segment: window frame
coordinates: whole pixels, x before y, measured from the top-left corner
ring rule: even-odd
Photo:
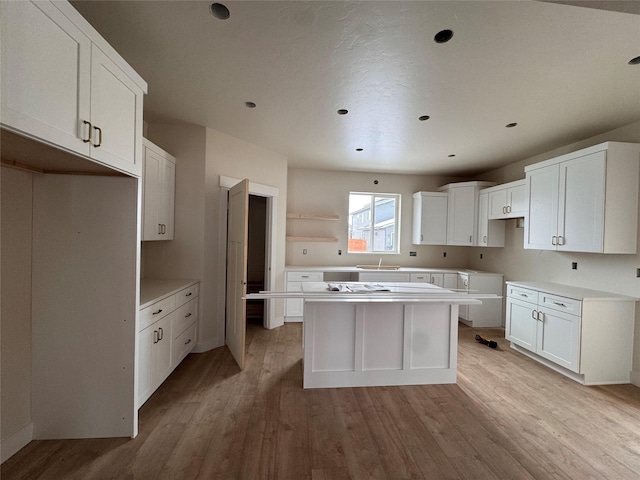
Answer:
[[[348,237],[347,253],[352,254],[396,255],[401,254],[400,237],[401,205],[401,201],[402,195],[398,193],[390,193],[350,191],[348,196],[347,227],[347,239]],[[371,249],[367,251],[353,250],[350,249],[349,241],[352,237],[353,215],[351,212],[351,199],[352,195],[370,196],[369,201],[370,208],[365,212],[369,213],[368,228],[367,245],[371,245]],[[395,207],[391,221],[381,220],[380,225],[383,223],[393,225],[393,239],[395,246],[395,250],[374,250],[375,246],[375,232],[381,230],[379,225],[376,230],[376,200],[386,199],[395,200]],[[383,249],[387,243],[387,236],[385,233]]]

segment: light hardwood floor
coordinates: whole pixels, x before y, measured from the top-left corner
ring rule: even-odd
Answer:
[[[446,385],[302,390],[301,324],[288,324],[271,332],[251,324],[248,329],[247,368],[240,373],[226,348],[189,356],[140,410],[140,435],[135,439],[111,439],[34,441],[1,466],[1,479],[166,479],[177,480],[200,479],[440,479],[640,479],[640,388],[628,385],[586,388],[510,350],[500,330],[460,328],[458,384]],[[496,351],[473,341],[476,331],[499,341]]]

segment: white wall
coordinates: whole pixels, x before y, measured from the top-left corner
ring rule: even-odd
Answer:
[[[611,255],[544,251],[524,249],[524,228],[516,228],[516,220],[508,220],[506,227],[506,247],[497,249],[479,248],[471,249],[469,267],[479,269],[504,273],[506,280],[548,281],[613,292],[640,298],[640,279],[636,277],[636,269],[640,267],[640,254],[632,255]],[[618,129],[533,157],[521,160],[509,166],[486,173],[481,179],[496,181],[501,183],[524,178],[524,166],[607,141],[619,141],[640,143],[640,121]],[[634,383],[640,385],[640,308],[636,305],[636,314],[634,360]],[[578,262],[577,270],[571,270],[571,262]],[[480,260],[480,252],[484,258]]]
[[[1,438],[3,445],[3,462],[5,458],[6,443],[16,436],[23,435],[28,442],[31,436],[31,265],[32,225],[32,197],[33,189],[32,174],[6,168],[1,168],[1,242],[1,293],[0,297],[1,313],[1,406]],[[17,446],[23,443],[17,438]]]
[[[462,267],[467,263],[468,249],[464,247],[440,246],[420,246],[411,244],[412,228],[412,194],[418,191],[437,191],[437,188],[451,182],[465,180],[451,177],[348,172],[302,169],[290,169],[288,176],[287,210],[294,213],[339,214],[339,221],[288,220],[287,225],[287,236],[331,236],[339,238],[337,243],[287,242],[286,249],[286,265],[349,265],[378,263],[381,256],[383,264],[407,266]],[[381,254],[347,253],[348,239],[348,200],[350,191],[385,193],[398,193],[402,195],[401,204],[400,254]],[[416,251],[417,257],[409,257],[409,251]],[[307,249],[307,255],[303,254],[303,249]],[[338,250],[342,250],[342,255],[338,255]]]

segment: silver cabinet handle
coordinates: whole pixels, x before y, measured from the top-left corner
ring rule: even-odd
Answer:
[[[537,313],[537,320],[543,322],[544,322],[544,313],[539,311]]]
[[[184,345],[188,345],[190,342],[191,344],[191,341],[193,340],[189,339],[184,343]]]
[[[517,295],[527,298],[528,298],[528,295],[523,293],[517,293]]]
[[[556,244],[560,245],[564,245],[565,244],[564,239],[564,237],[562,236],[558,236],[558,243]]]
[[[88,125],[88,138],[83,138],[83,142],[86,143],[87,143],[91,142],[92,136],[92,123],[85,120],[83,122],[84,125]]]
[[[424,236],[425,235],[421,234],[421,238],[420,238],[422,242],[424,240]]]
[[[184,296],[188,297],[192,295],[192,292],[190,292]]]
[[[502,210],[504,215],[505,214],[507,213],[507,207],[505,206],[504,205]]]
[[[154,330],[154,339],[153,343],[156,344],[159,342],[158,330]]]
[[[156,233],[161,234],[162,234],[162,224],[158,224],[158,232]]]
[[[159,341],[161,341],[163,338],[164,337],[163,332],[163,328],[161,327],[158,329],[160,333]]]
[[[534,320],[538,320],[538,319],[537,315],[539,313],[535,310],[532,310],[531,315]]]
[[[472,235],[470,235],[469,240],[469,242],[472,242]]]
[[[566,308],[566,304],[559,302],[553,301],[552,303],[558,306],[560,306]]]
[[[96,147],[100,147],[102,144],[103,137],[102,133],[102,129],[99,127],[94,126],[93,129],[98,131],[98,140],[99,138],[97,145],[96,143],[92,143],[93,146]]]
[[[558,239],[558,237],[556,236],[552,236],[552,245],[558,245],[557,241]]]
[[[185,314],[185,318],[190,318],[188,317],[192,316],[192,313],[189,312],[186,316]]]
[[[152,315],[155,315],[160,313],[164,310],[160,309],[158,311],[154,312],[152,312]]]
[[[511,206],[507,206],[507,213],[511,213],[512,209],[511,210]]]

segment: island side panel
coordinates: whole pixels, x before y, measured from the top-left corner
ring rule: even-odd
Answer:
[[[432,384],[455,383],[457,360],[457,305],[436,303],[408,304],[400,302],[380,303],[318,302],[306,301],[304,323],[304,388]]]

